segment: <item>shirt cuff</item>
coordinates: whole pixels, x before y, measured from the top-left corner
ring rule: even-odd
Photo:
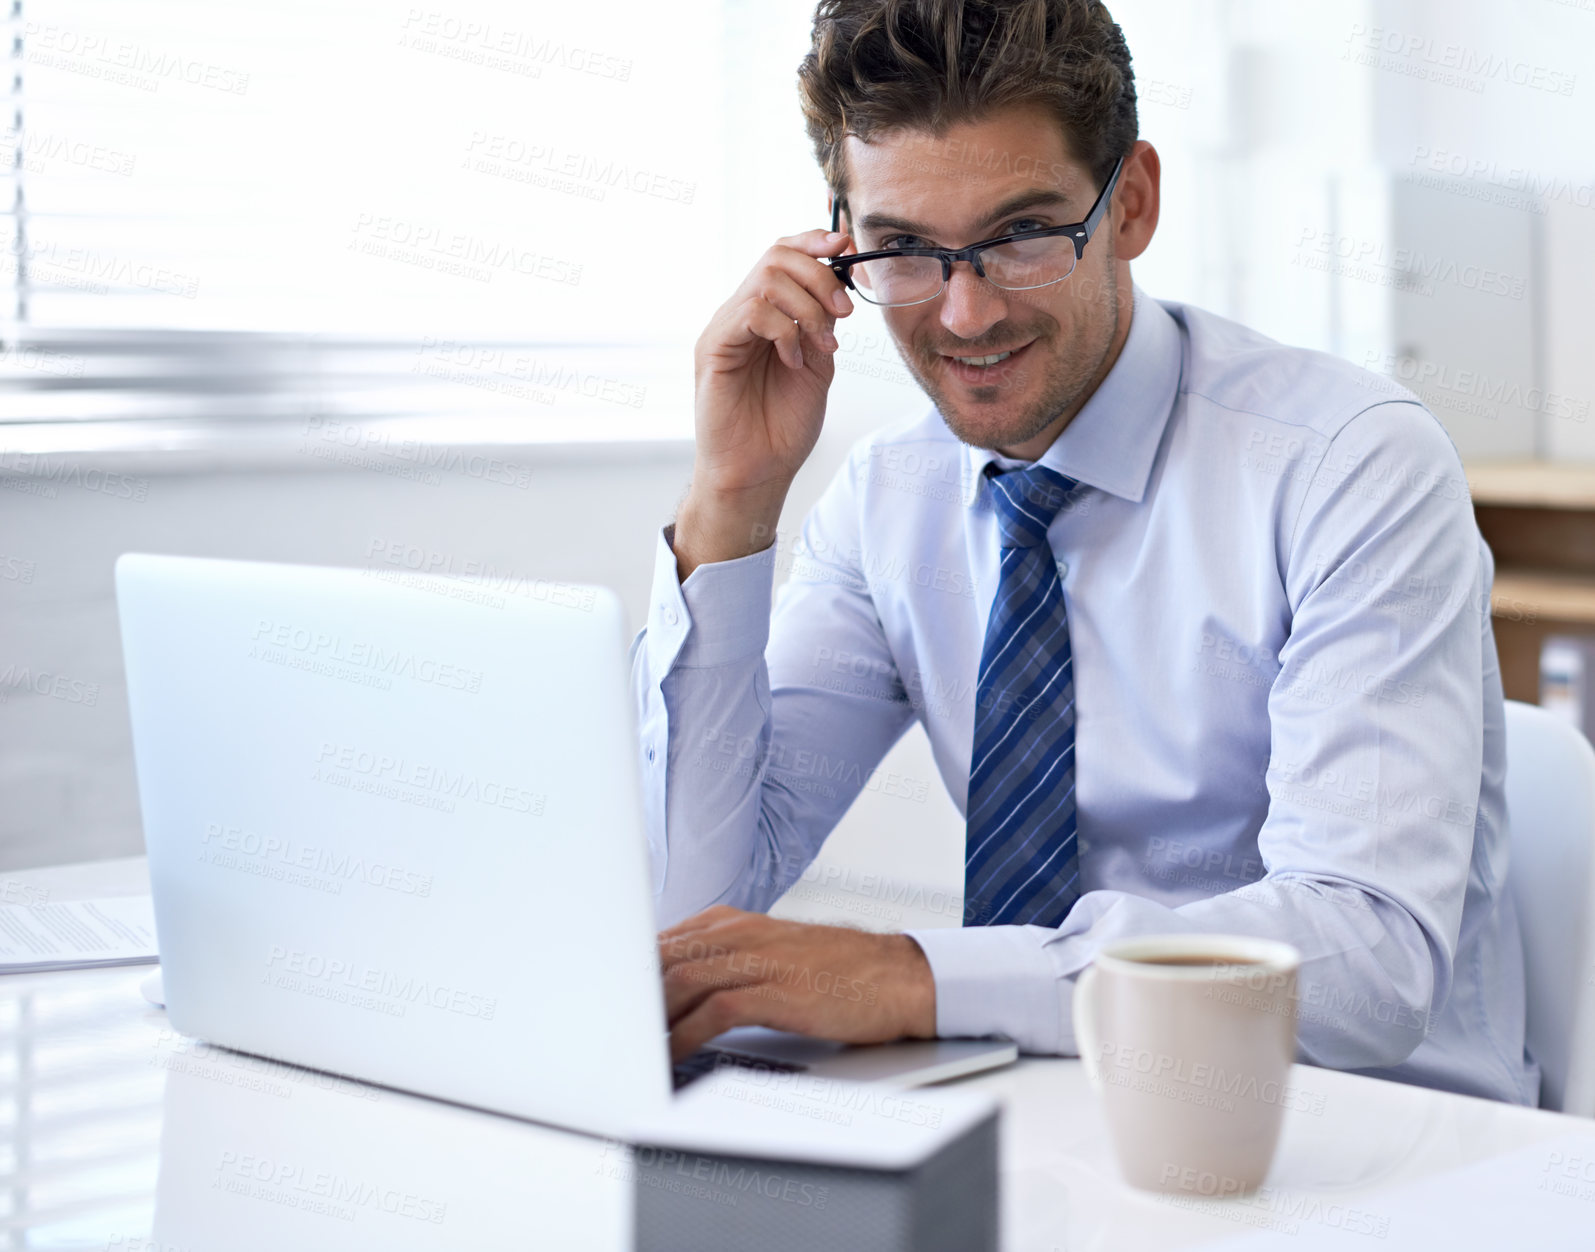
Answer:
[[[1062,979],[1041,945],[1053,933],[1042,928],[1014,925],[983,927],[944,927],[904,932],[920,946],[930,966],[935,984],[937,1036],[953,1038],[1001,1035],[1017,1043],[1022,1052],[1051,1055],[1065,1053],[1072,1038],[1072,1021],[1068,1006],[1074,981]]]
[[[662,529],[656,549],[652,600],[647,627],[653,672],[662,675],[675,667],[708,668],[738,663],[762,655],[769,637],[775,546],[738,559],[697,566],[683,584],[678,577],[672,526]]]

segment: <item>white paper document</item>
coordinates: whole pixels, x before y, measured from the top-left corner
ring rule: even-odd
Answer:
[[[63,903],[0,906],[0,974],[35,972],[156,962],[158,958],[151,897],[134,896]]]

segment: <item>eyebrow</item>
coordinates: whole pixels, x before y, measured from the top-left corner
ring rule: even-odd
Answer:
[[[1014,196],[977,223],[977,237],[984,237],[983,232],[1003,219],[1025,210],[1047,207],[1058,207],[1067,203],[1067,197],[1060,192],[1044,189],[1035,189]],[[935,233],[925,225],[885,213],[871,212],[860,219],[859,225],[864,231],[875,232],[893,230],[929,238]]]

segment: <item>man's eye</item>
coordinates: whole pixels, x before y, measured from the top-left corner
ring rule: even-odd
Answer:
[[[919,237],[910,235],[897,235],[881,240],[880,249],[886,251],[923,246],[923,242]]]
[[[1020,219],[1009,224],[1005,233],[1015,233],[1046,228],[1048,223],[1035,219]]]

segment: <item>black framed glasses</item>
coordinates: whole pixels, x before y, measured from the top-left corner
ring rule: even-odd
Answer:
[[[980,241],[961,249],[914,247],[867,252],[838,257],[826,262],[842,283],[870,303],[888,307],[901,307],[926,302],[939,296],[950,279],[953,263],[967,261],[978,275],[1004,290],[1030,290],[1058,283],[1070,276],[1091,236],[1105,214],[1124,162],[1120,157],[1085,219],[1078,223],[1019,232]],[[839,196],[833,203],[831,229],[838,232],[843,203]]]

